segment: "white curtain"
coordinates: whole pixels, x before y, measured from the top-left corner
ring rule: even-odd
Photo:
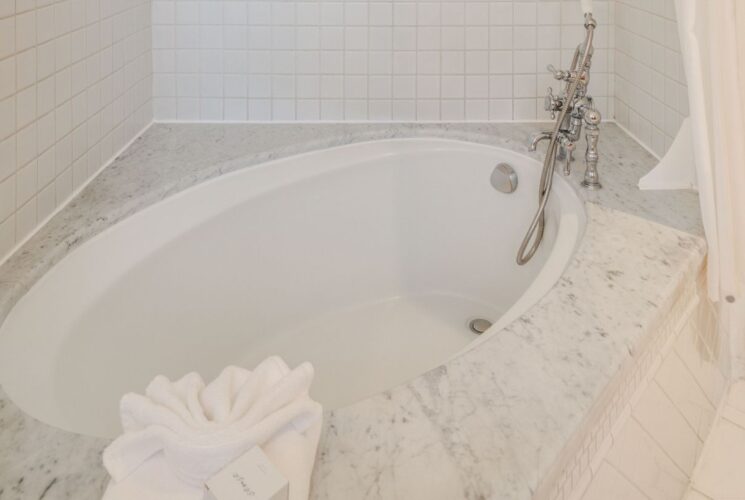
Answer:
[[[720,304],[722,326],[729,331],[735,363],[745,360],[745,0],[675,0],[682,53],[688,86],[698,186],[704,225],[709,249],[708,264],[708,289],[710,298]],[[740,362],[741,369],[733,367],[741,376],[745,374],[745,363]]]

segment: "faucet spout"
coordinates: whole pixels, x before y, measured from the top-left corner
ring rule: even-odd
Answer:
[[[536,134],[531,137],[531,141],[529,147],[529,151],[536,151],[538,143],[543,140],[550,140],[552,136],[552,132],[541,132]]]

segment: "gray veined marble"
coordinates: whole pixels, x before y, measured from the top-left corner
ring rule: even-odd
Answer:
[[[587,202],[588,227],[576,255],[558,283],[535,307],[486,342],[404,385],[345,408],[327,413],[313,481],[313,499],[529,499],[572,435],[577,431],[620,366],[636,353],[682,282],[692,278],[705,253],[696,194],[689,192],[639,192],[636,181],[655,164],[655,159],[613,124],[607,124],[602,132],[600,172],[605,190],[581,194]],[[126,217],[181,190],[230,171],[314,149],[381,138],[434,136],[497,145],[527,154],[527,137],[546,124],[364,125],[159,125],[153,126],[0,268],[0,322],[23,294],[54,264],[84,241]],[[108,478],[99,457],[107,441],[64,432],[36,421],[14,405],[0,390],[0,500],[53,499],[91,500],[100,498]],[[576,186],[582,174],[581,162],[572,175]]]

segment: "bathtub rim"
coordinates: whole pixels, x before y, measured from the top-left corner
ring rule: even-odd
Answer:
[[[193,196],[196,192],[215,184],[228,184],[233,177],[244,176],[249,172],[272,172],[278,183],[264,186],[244,198],[215,207],[201,215],[201,219],[195,223],[187,217],[186,229],[200,225],[220,213],[231,209],[253,197],[263,196],[288,184],[348,167],[352,162],[342,162],[331,167],[298,169],[300,175],[293,175],[288,178],[274,173],[276,164],[296,161],[308,156],[315,156],[325,153],[332,154],[367,148],[384,148],[388,145],[403,146],[403,150],[384,150],[365,157],[366,161],[421,151],[433,151],[428,145],[440,145],[451,151],[460,147],[470,151],[505,154],[521,160],[525,167],[534,166],[539,170],[542,164],[534,158],[503,146],[485,144],[467,140],[424,135],[426,136],[388,138],[364,140],[331,147],[323,147],[243,166],[197,183],[163,198],[129,215],[100,231],[67,254],[43,273],[4,316],[0,322],[0,345],[4,344],[4,331],[7,321],[34,290],[41,287],[65,261],[78,258],[88,249],[105,241],[123,227],[136,224],[142,219],[147,218],[151,211],[162,210],[164,205],[177,205],[180,198]],[[527,312],[552,290],[570,263],[572,258],[583,239],[587,223],[586,209],[577,189],[555,171],[554,186],[554,196],[560,196],[562,219],[557,238],[548,258],[535,278],[525,291],[487,331],[447,358],[440,361],[434,368],[420,373],[398,384],[373,394],[362,397],[335,410],[349,408],[385,392],[407,384],[478,347]],[[571,205],[570,222],[573,226],[568,231],[574,230],[574,241],[560,256],[556,256],[556,248],[564,223],[564,203],[567,199]],[[10,399],[26,414],[2,380],[7,380],[0,362],[0,385]],[[171,227],[168,232],[160,237],[166,242],[182,233],[183,229]],[[541,276],[549,284],[542,288],[535,286]],[[47,425],[66,432],[78,433],[43,421]],[[127,269],[148,254],[138,254],[139,259],[133,259]],[[552,261],[561,264],[548,271],[546,270]],[[145,244],[156,251],[160,244]],[[237,158],[235,162],[240,162],[245,159]]]

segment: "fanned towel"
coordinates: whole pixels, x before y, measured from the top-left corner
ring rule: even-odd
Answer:
[[[259,445],[272,462],[290,482],[290,500],[306,500],[321,428],[322,407],[310,398],[308,392],[314,374],[312,366],[305,362],[292,371],[280,357],[269,357],[252,371],[232,366],[228,367],[210,384],[206,385],[198,374],[192,373],[173,383],[163,376],[156,377],[147,387],[145,395],[130,393],[122,398],[120,408],[124,432],[103,451],[103,463],[112,478],[104,495],[104,500],[203,500],[205,481],[254,446]]]

